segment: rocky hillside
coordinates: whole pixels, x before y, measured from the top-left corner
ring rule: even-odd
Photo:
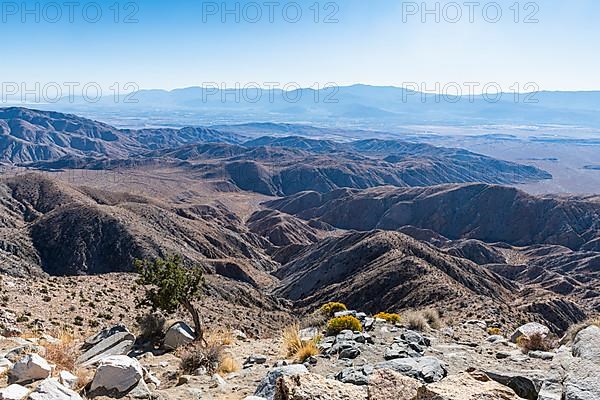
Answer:
[[[315,192],[305,192],[266,203],[268,207],[308,220],[315,219],[342,229],[353,229],[365,231],[373,229],[396,230],[409,225],[422,229],[432,230],[450,239],[468,238],[477,239],[490,243],[501,242],[519,246],[539,244],[555,244],[575,249],[592,245],[600,235],[600,203],[575,199],[532,196],[513,188],[482,184],[448,185],[420,188],[396,188],[386,187],[363,190],[342,189],[323,194]]]
[[[0,181],[0,205],[3,217],[0,221],[2,232],[1,254],[6,261],[0,266],[4,270],[26,275],[31,266],[37,265],[44,272],[54,275],[96,274],[110,272],[131,271],[133,259],[161,256],[168,254],[182,254],[189,262],[200,263],[210,271],[258,286],[269,284],[272,280],[267,273],[277,266],[262,250],[264,239],[243,228],[238,218],[225,210],[208,206],[178,207],[167,205],[155,199],[121,193],[108,192],[89,188],[77,188],[37,175],[31,174]]]
[[[409,307],[421,307],[438,303],[453,304],[459,309],[464,302],[469,302],[482,308],[489,307],[491,303],[508,303],[516,287],[508,281],[467,260],[450,256],[433,247],[396,232],[374,231],[363,233],[354,233],[326,239],[300,253],[294,260],[277,270],[275,274],[281,281],[276,293],[297,302],[300,306],[314,308],[330,299],[335,298],[353,307],[359,305],[366,311],[375,312],[382,309],[403,309]]]

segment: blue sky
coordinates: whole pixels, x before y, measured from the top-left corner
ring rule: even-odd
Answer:
[[[503,14],[498,23],[485,21],[482,8],[492,2],[481,1],[474,11],[474,22],[469,22],[468,9],[458,0],[463,16],[455,23],[450,22],[456,15],[448,1],[439,1],[440,22],[436,24],[433,13],[422,23],[419,9],[416,15],[407,15],[411,2],[383,0],[342,0],[331,4],[327,1],[296,1],[303,13],[298,23],[293,23],[296,7],[283,0],[270,8],[262,2],[235,1],[141,0],[133,6],[126,1],[96,1],[103,13],[99,21],[92,24],[96,9],[83,0],[74,11],[74,22],[69,21],[68,8],[63,7],[61,19],[52,23],[56,11],[43,6],[53,2],[25,2],[33,12],[25,15],[21,1],[15,3],[20,10],[6,9],[4,1],[0,25],[3,41],[1,69],[2,82],[42,82],[99,82],[104,88],[114,83],[134,82],[141,88],[171,89],[214,82],[236,83],[295,82],[303,86],[329,82],[344,85],[358,83],[399,86],[407,82],[427,83],[427,88],[435,88],[435,82],[497,82],[505,91],[515,83],[535,82],[542,90],[600,90],[600,53],[597,48],[600,41],[600,2],[593,0],[540,0],[537,4],[536,23],[523,23],[526,15],[536,11],[527,1],[519,3],[519,22],[515,24],[514,1],[497,1]],[[243,17],[254,18],[256,9],[247,3],[258,4],[264,15],[254,24]],[[234,13],[222,17],[223,5],[234,11],[237,2],[241,21],[236,22]],[[132,12],[135,23],[123,23],[124,18]],[[337,23],[323,23],[326,16],[332,14]],[[111,5],[119,4],[118,24]],[[321,11],[315,24],[315,2]],[[274,22],[270,23],[268,12],[274,9]],[[487,17],[493,20],[495,8],[491,7]],[[436,1],[428,1],[427,8],[433,9]],[[88,13],[86,20],[82,14],[85,6]],[[38,13],[41,21],[34,21]]]

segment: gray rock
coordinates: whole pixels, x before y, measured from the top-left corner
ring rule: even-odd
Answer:
[[[318,328],[314,327],[311,327],[300,330],[299,333],[300,339],[303,341],[309,341],[313,340],[318,336],[320,332]]]
[[[188,344],[193,342],[195,338],[195,334],[193,329],[183,321],[176,322],[168,328],[164,338],[163,345],[166,349],[170,350],[174,350],[180,347]]]
[[[503,336],[499,335],[490,335],[486,340],[491,343],[498,343],[506,340],[505,339]]]
[[[407,330],[407,331],[401,334],[400,338],[404,341],[408,342],[409,343],[414,343],[418,344],[422,346],[427,346],[427,347],[431,345],[431,341],[427,338],[421,334],[417,332],[411,330]]]
[[[101,336],[103,337],[100,341],[96,341],[96,339],[90,340],[90,344],[93,340],[94,344],[93,347],[87,349],[77,360],[77,364],[88,366],[94,364],[107,357],[111,356],[124,355],[128,354],[131,350],[135,341],[135,336],[127,331],[119,331],[109,336],[97,334],[94,338]]]
[[[577,357],[600,364],[600,327],[599,327],[593,325],[580,331],[576,336],[573,345],[573,351],[572,349],[573,356]]]
[[[528,355],[530,358],[546,360],[551,360],[554,358],[555,354],[551,352],[537,351],[530,351],[529,350]]]
[[[360,349],[357,347],[350,347],[344,349],[340,351],[339,356],[339,358],[350,359],[354,359],[358,357],[361,353]]]
[[[102,330],[95,335],[90,337],[86,339],[81,349],[86,350],[93,347],[97,344],[109,337],[121,332],[129,332],[124,325],[115,325],[115,326],[108,328]]]
[[[373,366],[369,365],[367,365],[360,367],[349,367],[344,369],[337,374],[335,378],[343,383],[358,385],[368,385],[370,376],[374,370]]]
[[[70,389],[60,384],[56,379],[51,378],[45,380],[29,395],[28,399],[33,400],[81,400],[81,397],[77,393]]]
[[[334,316],[335,318],[347,316],[351,316],[356,317],[357,315],[357,311],[353,310],[345,310],[347,311],[342,311],[334,313]]]
[[[495,381],[512,389],[519,397],[530,400],[535,400],[537,399],[543,383],[542,380],[532,376],[526,376],[515,373],[510,373],[495,371],[485,371],[486,375]]]
[[[415,379],[418,379],[426,383],[436,382],[447,376],[447,370],[445,365],[438,359],[434,357],[422,357],[418,358],[408,358],[396,359],[379,363],[375,365],[375,369],[389,369]]]
[[[364,319],[363,326],[366,331],[372,330],[374,328],[375,320],[374,318],[368,317]]]
[[[31,353],[43,353],[46,351],[43,347],[35,345],[31,343],[24,343],[23,345],[19,346],[8,351],[3,357],[9,360],[9,361],[14,363],[24,356]]]
[[[417,345],[413,343],[393,343],[391,347],[387,349],[384,354],[384,360],[391,360],[401,358],[409,358],[420,357],[424,354],[421,348]]]
[[[267,357],[263,355],[251,355],[246,359],[244,363],[244,367],[249,366],[251,366],[257,364],[265,364],[267,360]]]
[[[273,400],[274,395],[275,393],[276,383],[279,378],[283,376],[287,376],[307,374],[309,372],[307,368],[303,365],[291,365],[271,370],[263,379],[260,383],[254,394],[256,396],[265,398],[267,400]]]
[[[516,343],[519,337],[524,336],[528,337],[537,334],[541,335],[545,337],[549,334],[549,328],[539,323],[535,322],[531,322],[521,326],[515,330],[515,331],[511,336],[511,342]]]
[[[91,391],[96,392],[100,390],[109,393],[123,394],[127,392],[136,386],[143,377],[143,371],[141,366],[137,360],[123,355],[105,357],[101,360],[91,384]]]
[[[17,362],[9,372],[9,381],[12,383],[22,383],[31,382],[48,378],[52,372],[52,368],[48,362],[37,354],[31,354],[27,355]]]

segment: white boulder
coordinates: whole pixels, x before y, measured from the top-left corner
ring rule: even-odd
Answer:
[[[534,335],[538,334],[545,337],[550,333],[549,328],[539,323],[535,322],[531,322],[521,326],[512,334],[511,338],[511,342],[516,343],[518,339],[523,336],[530,337]]]
[[[51,378],[45,380],[29,395],[28,400],[82,400],[82,398],[75,392],[59,383],[56,379]]]
[[[17,384],[13,384],[5,388],[0,389],[0,400],[20,400],[24,398],[28,395],[29,391],[30,390],[25,387]]]
[[[193,329],[183,321],[179,321],[172,325],[166,332],[163,344],[165,348],[173,350],[190,343],[194,341],[195,335]]]
[[[76,387],[79,380],[79,378],[73,374],[67,371],[61,371],[59,374],[59,382],[66,387],[70,389],[72,389]]]
[[[103,389],[109,392],[114,391],[118,393],[124,393],[134,388],[143,377],[143,370],[139,362],[135,359],[122,355],[105,357],[100,362],[91,385],[91,392]]]

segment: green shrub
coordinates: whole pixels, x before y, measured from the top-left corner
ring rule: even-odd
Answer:
[[[347,308],[345,304],[337,302],[329,302],[320,307],[320,312],[325,315],[329,317],[333,317],[336,312],[347,311]]]
[[[339,334],[342,330],[362,331],[362,326],[359,320],[352,316],[344,316],[331,319],[328,323],[327,327],[327,331],[328,335],[335,335]]]
[[[384,319],[386,321],[390,323],[400,323],[401,319],[400,315],[395,313],[391,313],[381,312],[374,316],[374,318]]]

